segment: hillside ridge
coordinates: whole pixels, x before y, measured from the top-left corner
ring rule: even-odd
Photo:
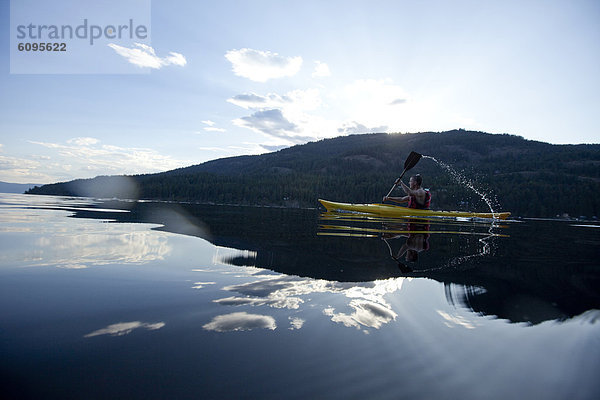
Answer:
[[[288,207],[317,207],[317,198],[349,202],[379,202],[400,173],[406,156],[412,151],[431,156],[451,166],[462,179],[491,194],[500,209],[511,211],[517,215],[542,217],[568,214],[592,217],[598,215],[600,205],[593,193],[600,193],[600,144],[558,145],[524,139],[520,136],[460,130],[453,131],[398,134],[379,133],[345,136],[298,145],[271,153],[223,158],[160,173],[129,176],[98,177],[36,187],[26,193],[113,198],[135,198],[206,203],[283,206]],[[429,187],[434,195],[432,205],[437,209],[466,209],[470,211],[485,211],[489,208],[461,183],[457,182],[446,170],[430,160],[423,159],[411,172],[423,174],[425,187]]]

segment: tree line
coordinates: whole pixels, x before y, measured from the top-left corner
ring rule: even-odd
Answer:
[[[596,194],[600,193],[600,145],[556,145],[526,140],[514,135],[498,135],[458,130],[439,133],[354,135],[305,144],[263,155],[226,158],[162,173],[126,177],[136,190],[118,183],[124,177],[100,177],[32,188],[28,193],[75,196],[90,195],[97,197],[122,197],[221,204],[265,205],[291,207],[316,207],[318,198],[348,202],[380,202],[402,170],[405,158],[412,150],[432,156],[450,166],[450,172],[431,159],[425,157],[408,173],[419,173],[424,177],[424,186],[432,191],[432,209],[486,211],[489,206],[467,185],[471,185],[492,199],[496,210],[505,210],[521,216],[550,217],[567,213],[573,216],[598,216],[600,203]]]

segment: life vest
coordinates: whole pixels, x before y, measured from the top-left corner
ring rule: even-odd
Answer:
[[[416,201],[416,197],[412,196],[409,196],[408,206],[409,208],[420,209],[429,209],[431,201],[431,195],[429,191],[430,190],[425,189],[426,194],[425,197],[425,202],[422,206]]]

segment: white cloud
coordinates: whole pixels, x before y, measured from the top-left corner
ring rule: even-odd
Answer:
[[[351,122],[346,122],[341,125],[337,130],[339,134],[344,135],[358,134],[367,133],[375,133],[386,132],[388,128],[386,125],[379,126],[375,127],[368,127],[355,121],[349,121]]]
[[[289,145],[341,135],[392,131],[401,127],[413,118],[405,110],[410,104],[409,96],[401,87],[388,80],[362,79],[343,86],[326,89],[309,88],[290,91],[284,94],[270,93],[263,95],[251,92],[237,95],[227,100],[230,103],[255,113],[234,120],[235,125],[268,135],[279,140],[275,145]]]
[[[69,263],[67,264],[61,265],[57,265],[58,268],[65,269],[87,269],[88,267],[88,266],[84,264]]]
[[[291,91],[283,95],[272,93],[263,96],[253,93],[249,93],[237,95],[227,100],[229,102],[245,109],[256,110],[263,110],[275,108],[281,109],[288,113],[300,114],[306,111],[314,110],[323,105],[319,89],[314,89],[298,90]]]
[[[203,131],[214,132],[225,132],[227,131],[223,128],[219,128],[215,126],[217,124],[213,121],[209,120],[206,120],[200,121],[207,126],[203,128],[205,130]],[[202,132],[198,132],[196,133],[200,133]]]
[[[150,324],[151,323],[143,323],[139,321],[134,321],[132,322],[124,322],[111,325],[107,327],[90,333],[84,336],[86,338],[103,335],[120,336],[126,335],[130,333],[135,329],[144,328],[148,330],[156,330],[160,329],[166,325],[162,322]]]
[[[282,96],[277,94],[267,94],[265,97],[254,93],[249,93],[247,94],[243,94],[237,95],[227,100],[230,103],[246,109],[265,109],[284,106],[287,103],[291,103],[291,99],[285,95]]]
[[[227,52],[225,56],[232,64],[234,74],[258,82],[266,82],[267,80],[293,76],[300,70],[302,63],[302,59],[300,56],[292,57],[285,57],[269,51],[263,51],[246,48],[236,50],[231,50]]]
[[[170,52],[168,56],[162,57],[157,56],[154,49],[147,45],[139,43],[133,43],[137,47],[128,48],[111,43],[107,45],[120,55],[127,59],[127,61],[139,67],[144,67],[156,69],[159,69],[165,66],[172,65],[185,66],[187,62],[186,58],[182,54],[174,52]]]
[[[52,181],[52,177],[47,173],[48,171],[47,165],[42,165],[39,161],[35,160],[36,156],[31,156],[32,159],[28,159],[16,157],[4,156],[0,155],[0,180],[8,182],[19,183],[46,183]]]
[[[89,137],[77,137],[79,138],[74,138],[67,141],[67,143],[80,146],[88,146],[96,144],[100,142],[98,139]]]
[[[327,64],[319,61],[315,61],[315,68],[312,74],[312,77],[326,77],[331,76],[331,73],[329,68]]]
[[[27,171],[39,167],[40,163],[36,161],[28,160],[20,158],[4,156],[0,156],[0,171],[13,170],[19,169]]]
[[[428,97],[424,98],[409,94],[404,88],[389,79],[359,79],[339,86],[291,90],[283,94],[271,92],[266,94],[250,92],[239,94],[228,99],[228,102],[251,112],[251,114],[234,120],[234,125],[250,129],[256,132],[270,136],[274,143],[269,143],[269,148],[290,145],[342,135],[382,132],[413,132],[422,130],[424,125],[433,130],[449,129],[459,126],[472,127],[477,123],[472,119],[457,115],[444,106],[441,98]]]
[[[192,162],[185,160],[177,160],[165,155],[160,154],[153,149],[141,148],[131,148],[105,144],[101,144],[99,140],[92,138],[73,138],[64,143],[57,143],[33,141],[28,142],[46,148],[46,160],[42,166],[38,161],[29,160],[25,163],[14,161],[13,169],[22,169],[25,164],[32,179],[36,173],[52,177],[43,181],[69,180],[75,178],[86,178],[101,175],[135,174],[165,171],[189,165]],[[0,170],[2,164],[0,158]]]

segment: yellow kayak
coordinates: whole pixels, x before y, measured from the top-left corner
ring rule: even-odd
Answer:
[[[510,212],[488,213],[467,212],[459,211],[439,211],[416,209],[406,207],[384,204],[356,204],[333,202],[320,199],[318,200],[329,212],[340,211],[346,211],[371,214],[389,217],[401,217],[405,216],[424,217],[447,217],[454,218],[458,217],[469,218],[474,218],[505,219],[510,216]]]

